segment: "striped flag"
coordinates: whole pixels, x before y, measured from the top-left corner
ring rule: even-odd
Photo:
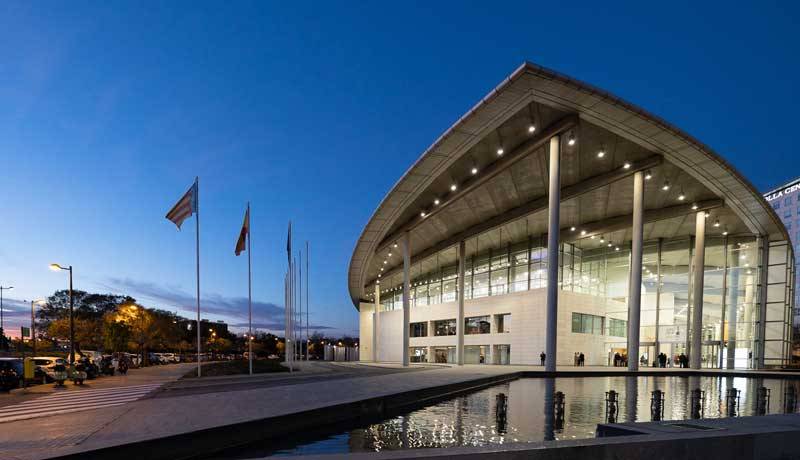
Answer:
[[[247,238],[249,238],[250,224],[250,209],[248,204],[242,227],[240,233],[240,235],[235,248],[235,255],[238,256],[244,251],[246,250],[246,246]]]
[[[174,223],[180,231],[181,226],[185,219],[186,219],[198,211],[198,184],[196,179],[194,183],[184,195],[173,207],[166,215],[166,218]]]

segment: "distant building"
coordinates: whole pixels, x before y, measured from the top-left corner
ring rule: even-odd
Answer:
[[[768,192],[764,195],[766,199],[771,205],[782,221],[789,233],[792,244],[795,249],[795,255],[797,256],[800,243],[800,177]],[[800,292],[797,288],[800,283],[800,277],[796,277],[795,284],[795,307],[800,306]],[[798,310],[795,310],[795,323],[800,322],[800,318],[798,318]],[[800,261],[800,257],[797,257],[796,262]]]

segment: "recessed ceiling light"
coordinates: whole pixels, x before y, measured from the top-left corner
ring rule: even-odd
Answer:
[[[584,230],[582,230],[581,233],[582,237],[584,234],[585,236],[587,232]]]
[[[536,129],[534,125],[532,123],[528,128],[528,132],[531,133],[535,132],[535,128]]]
[[[471,170],[471,173],[474,175],[478,173],[478,168],[474,166],[473,166]]]
[[[387,260],[384,260],[383,263],[384,265],[387,264]]]
[[[388,253],[388,257],[391,257],[392,255],[392,253]]]
[[[568,138],[568,145],[573,146],[575,143],[575,138],[573,133],[571,132],[570,131]]]
[[[570,226],[570,231],[573,231],[573,233],[576,229],[576,227],[572,226],[571,228]]]
[[[623,165],[623,168],[627,170],[628,169],[630,169],[631,165],[631,163],[626,161]]]
[[[612,247],[613,246],[612,243],[609,242],[607,245],[607,247]]]
[[[497,151],[497,155],[503,155],[504,151],[504,149],[502,148],[498,148]]]
[[[692,210],[696,210],[698,209],[698,205],[696,203],[694,204],[693,204],[691,208]]]
[[[591,235],[590,238],[591,239],[595,239],[595,235]]]
[[[619,251],[621,249],[619,247],[615,247],[615,251]]]
[[[652,174],[650,170],[646,170],[648,171],[645,171],[644,179],[646,180],[650,180],[652,178]]]
[[[426,214],[423,210],[420,214],[420,216],[424,218],[425,216],[426,218]]]
[[[670,189],[670,185],[669,181],[665,181],[663,185],[662,186],[662,190],[664,191],[668,191]]]
[[[685,199],[686,197],[684,193],[682,192],[678,195],[677,199],[680,201],[686,200]]]
[[[456,184],[452,184],[450,187],[451,192],[452,191],[456,191],[457,187],[457,185]]]
[[[603,158],[606,154],[604,146],[601,146],[600,150],[598,151],[597,156],[599,158]]]
[[[440,201],[437,197],[434,201],[434,205],[439,205],[440,203]]]

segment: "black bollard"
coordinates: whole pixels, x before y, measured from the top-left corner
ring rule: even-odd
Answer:
[[[740,391],[735,388],[728,388],[726,391],[725,401],[726,407],[726,413],[728,417],[736,417],[738,412],[739,405]]]
[[[605,393],[606,396],[605,401],[606,419],[606,423],[616,423],[617,419],[618,409],[618,394],[615,390],[611,390]]]
[[[756,415],[765,415],[769,412],[770,389],[763,387],[758,387],[756,397],[757,397],[756,404]]]
[[[499,393],[496,397],[496,429],[498,434],[506,434],[507,430],[507,403],[508,397],[503,393]]]
[[[663,419],[664,409],[664,395],[663,391],[659,390],[655,390],[651,392],[651,421],[660,421]]]
[[[704,412],[704,408],[705,392],[698,388],[691,391],[690,411],[692,419],[699,419],[703,418]]]
[[[793,385],[789,384],[786,388],[784,396],[784,412],[788,414],[795,413],[796,409],[797,399],[797,393],[796,389]]]
[[[554,395],[555,430],[559,431],[563,430],[564,426],[565,412],[565,396],[563,392],[557,391]]]

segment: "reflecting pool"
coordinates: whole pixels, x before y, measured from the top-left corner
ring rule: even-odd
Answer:
[[[663,391],[663,420],[691,419],[692,390],[700,388],[704,393],[701,408],[703,418],[798,412],[795,395],[800,394],[800,380],[729,377],[668,376],[636,377],[610,376],[606,377],[545,378],[523,378],[460,396],[426,407],[370,423],[352,426],[341,426],[311,433],[307,437],[278,441],[272,440],[225,453],[214,458],[232,459],[276,455],[364,452],[418,448],[497,445],[510,442],[527,442],[595,437],[596,425],[607,422],[652,421],[651,398],[653,390]],[[607,402],[607,394],[611,389],[618,394],[616,406]],[[732,388],[738,390],[738,396],[731,401],[728,397]],[[563,394],[563,411],[558,408],[559,393]],[[759,397],[758,389],[763,387],[770,390]]]

